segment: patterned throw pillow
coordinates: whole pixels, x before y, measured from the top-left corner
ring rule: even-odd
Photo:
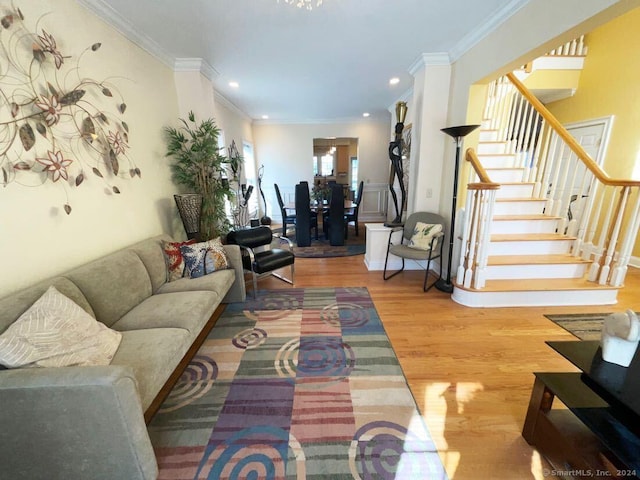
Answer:
[[[122,337],[121,333],[110,329],[95,319],[74,302],[51,286],[34,304],[0,335],[0,363],[10,368],[25,367],[54,367],[92,365],[109,365],[120,344]]]
[[[197,278],[214,272],[220,270],[229,269],[229,262],[226,253],[219,237],[205,242],[181,246],[180,250],[184,259],[185,265],[185,272],[184,276],[192,278]]]
[[[196,240],[189,240],[185,242],[169,242],[163,241],[163,250],[167,266],[167,282],[171,282],[179,279],[183,277],[185,266],[183,257],[180,248],[181,246],[194,244]]]
[[[428,224],[421,222],[417,222],[410,240],[408,246],[412,248],[424,250],[429,250],[431,247],[431,241],[434,236],[442,231],[442,224]]]

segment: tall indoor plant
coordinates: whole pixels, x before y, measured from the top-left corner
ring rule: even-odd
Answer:
[[[202,210],[200,222],[200,239],[205,240],[224,235],[230,230],[231,226],[226,214],[225,203],[226,199],[232,199],[234,194],[226,177],[226,167],[227,159],[220,151],[218,141],[220,132],[212,118],[197,123],[193,112],[189,112],[188,120],[180,119],[182,126],[178,128],[170,127],[165,128],[167,139],[167,156],[172,157],[176,161],[171,166],[174,181],[195,193],[202,195]]]

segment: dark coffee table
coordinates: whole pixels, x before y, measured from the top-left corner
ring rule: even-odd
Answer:
[[[598,341],[546,342],[552,348],[576,366],[582,372],[554,373],[535,373],[535,380],[522,434],[525,439],[545,456],[558,472],[565,472],[569,478],[640,478],[640,354],[636,355],[630,366],[626,368],[603,361]],[[554,397],[559,400],[568,408],[553,408]]]

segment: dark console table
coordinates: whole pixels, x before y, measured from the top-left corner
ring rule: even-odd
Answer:
[[[563,373],[535,373],[535,380],[522,434],[529,444],[534,445],[556,470],[550,475],[572,478],[640,478],[640,353],[635,356],[630,366],[626,368],[606,362],[602,359],[599,341],[563,341],[546,343],[582,371],[581,372]],[[563,405],[552,405],[556,397]]]

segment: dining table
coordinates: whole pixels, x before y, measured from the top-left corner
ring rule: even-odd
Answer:
[[[329,202],[321,202],[313,201],[309,203],[312,211],[318,211],[329,212]],[[344,203],[344,207],[345,213],[354,208],[355,208],[356,204],[351,200],[345,199]],[[295,212],[296,208],[295,206],[295,202],[290,202],[285,204],[285,208],[290,211]]]

